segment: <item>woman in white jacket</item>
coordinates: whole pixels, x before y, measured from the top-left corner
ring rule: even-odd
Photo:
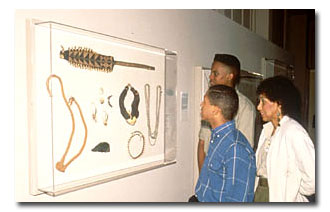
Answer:
[[[263,127],[259,140],[258,147],[256,152],[257,174],[255,186],[255,202],[308,202],[307,196],[315,194],[315,151],[313,143],[304,128],[299,124],[300,110],[300,95],[298,90],[289,79],[281,76],[277,76],[263,80],[257,88],[257,93],[259,96],[259,103],[256,109],[259,111],[264,122],[268,122]]]

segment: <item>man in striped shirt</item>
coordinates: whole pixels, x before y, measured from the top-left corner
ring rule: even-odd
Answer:
[[[234,117],[238,109],[238,96],[234,89],[228,86],[222,85],[216,85],[210,87],[204,97],[201,107],[201,113],[202,119],[209,122],[212,128],[211,139],[208,152],[201,170],[200,175],[195,190],[195,197],[190,199],[190,201],[195,200],[201,202],[252,202],[254,195],[254,185],[256,170],[255,154],[248,141],[242,133],[236,129]]]

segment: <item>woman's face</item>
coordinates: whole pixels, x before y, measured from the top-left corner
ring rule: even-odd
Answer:
[[[268,122],[269,121],[274,122],[274,121],[276,122],[278,117],[277,116],[277,112],[279,111],[279,107],[278,103],[270,101],[264,94],[260,94],[262,95],[259,95],[259,102],[257,108],[258,112],[259,111],[264,122]]]

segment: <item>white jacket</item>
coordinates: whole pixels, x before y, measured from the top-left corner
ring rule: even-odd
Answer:
[[[310,195],[315,193],[315,151],[314,146],[308,134],[305,130],[299,123],[287,116],[284,116],[280,122],[280,126],[276,130],[269,149],[267,157],[267,175],[269,187],[269,202],[306,202],[309,200],[303,195]],[[273,130],[273,126],[271,122],[264,124],[260,137],[256,154],[257,158],[256,159],[258,164],[259,151],[267,137],[269,138]],[[256,177],[255,189],[258,184],[258,177]]]

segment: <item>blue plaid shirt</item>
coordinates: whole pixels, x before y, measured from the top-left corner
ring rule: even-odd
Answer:
[[[211,139],[209,149],[202,168],[195,190],[196,196],[200,202],[252,202],[254,197],[254,187],[256,171],[256,165],[255,154],[248,141],[240,131],[236,129],[234,120],[232,120],[212,130]]]

